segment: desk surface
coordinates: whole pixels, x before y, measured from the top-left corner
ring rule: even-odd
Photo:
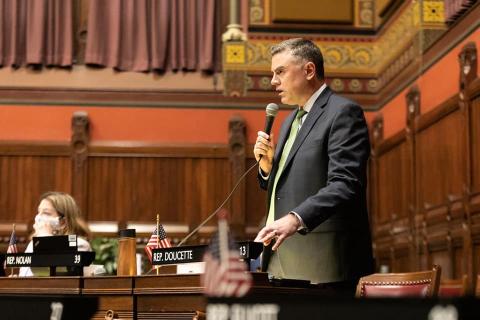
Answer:
[[[98,309],[92,319],[104,319],[107,312],[112,309],[118,317],[124,319],[153,319],[157,318],[164,319],[167,313],[176,319],[191,319],[199,311],[205,311],[207,301],[203,293],[199,274],[183,275],[169,274],[128,277],[124,276],[84,277],[29,277],[25,278],[11,277],[0,278],[0,295],[5,297],[17,295],[28,296],[75,296],[96,297],[98,301]],[[269,293],[277,295],[306,292],[313,292],[308,289],[271,287],[266,273],[252,273],[254,282],[251,293]]]

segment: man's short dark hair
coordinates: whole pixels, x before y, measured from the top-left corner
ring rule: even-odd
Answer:
[[[289,39],[271,47],[271,55],[272,57],[277,54],[283,52],[287,50],[290,51],[293,56],[301,59],[305,61],[313,62],[316,67],[316,75],[318,79],[324,79],[324,63],[322,54],[318,46],[317,46],[311,41],[306,39],[300,38],[292,38],[294,39]]]

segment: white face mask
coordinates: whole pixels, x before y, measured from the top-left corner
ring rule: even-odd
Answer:
[[[60,217],[53,217],[45,214],[39,213],[35,216],[35,224],[34,226],[37,232],[37,233],[46,226],[49,226],[52,231],[55,232],[59,230],[60,228]]]

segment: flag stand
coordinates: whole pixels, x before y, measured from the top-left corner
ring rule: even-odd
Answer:
[[[12,234],[15,234],[15,239],[16,237],[16,226],[14,222],[13,227]],[[13,277],[14,275],[14,267],[11,267],[10,270],[10,276]],[[15,241],[16,242],[16,238]],[[16,243],[14,244],[16,245]],[[10,244],[9,245],[10,247]]]
[[[160,235],[159,234],[160,230],[159,232],[159,214],[157,214],[156,219],[157,217],[156,222],[157,238],[157,248],[159,248],[160,247],[159,238]],[[159,275],[159,266],[156,266],[156,274]]]

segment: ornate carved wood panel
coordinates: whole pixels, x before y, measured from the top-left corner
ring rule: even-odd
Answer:
[[[376,175],[371,175],[371,203],[375,250],[378,265],[387,264],[391,271],[412,271],[416,269],[429,269],[434,264],[440,264],[442,268],[442,275],[447,278],[459,278],[466,273],[469,277],[471,286],[475,275],[480,271],[480,196],[480,80],[477,74],[476,45],[468,43],[459,55],[460,68],[459,87],[458,95],[453,96],[426,114],[419,115],[419,93],[412,89],[407,96],[407,110],[406,130],[385,140],[373,138],[374,148],[372,153],[371,170]],[[410,221],[401,224],[403,217]],[[407,227],[403,233],[402,225]]]

